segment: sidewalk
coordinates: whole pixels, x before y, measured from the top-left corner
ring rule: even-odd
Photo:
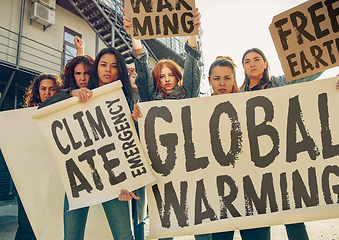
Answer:
[[[17,227],[17,202],[14,198],[14,200],[0,201],[0,240],[12,240],[14,239]],[[329,219],[331,220],[326,220],[310,222],[305,223],[306,225],[310,240],[316,240],[320,239],[325,240],[339,240],[339,219]],[[273,226],[271,229],[271,240],[288,240],[285,229],[283,225]],[[174,239],[176,240],[194,240],[194,236],[188,236],[184,237],[180,237]],[[239,231],[236,231],[235,235],[234,240],[241,240]],[[148,220],[146,223],[146,233],[148,228]],[[100,238],[95,240],[101,240]]]

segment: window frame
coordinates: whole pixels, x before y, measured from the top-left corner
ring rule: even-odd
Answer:
[[[66,33],[67,33],[73,36],[73,37],[77,36],[81,38],[82,38],[82,34],[79,33],[75,31],[70,29],[71,28],[64,27],[63,45],[63,66],[65,66],[67,62],[66,61],[68,53],[66,53],[66,47],[68,46],[75,49],[76,51],[76,47],[74,43],[69,42],[65,39]]]

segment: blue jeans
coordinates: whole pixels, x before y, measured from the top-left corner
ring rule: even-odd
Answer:
[[[132,240],[133,238],[130,223],[128,201],[119,201],[117,198],[112,200],[102,203],[113,237],[116,240]],[[89,207],[86,207],[69,211],[68,212],[69,206],[68,201],[65,195],[64,208],[64,240],[83,240],[84,238],[85,229]]]
[[[212,238],[211,239],[211,234],[202,234],[198,235],[193,235],[195,236],[195,240],[211,240]],[[171,240],[174,238],[163,238],[160,240]]]
[[[257,228],[241,230],[240,231],[241,236],[242,240],[270,240],[270,227],[264,227],[260,228]],[[215,240],[233,240],[234,232],[235,231],[226,231],[228,232],[224,232],[214,233],[212,235],[212,239]]]
[[[18,228],[14,240],[36,240],[36,238],[30,223],[27,216],[19,195],[18,195],[17,199],[18,207]]]
[[[135,240],[144,240],[145,231],[145,221],[143,221],[138,224],[137,223],[137,210],[136,201],[140,201],[138,200],[133,199],[131,200],[132,204],[132,216],[133,222],[134,234]]]
[[[297,223],[293,224],[285,224],[286,229],[288,237],[289,240],[309,240],[309,239],[304,223]],[[241,235],[243,240],[258,239],[270,239],[270,234],[269,227],[264,227],[266,228],[258,228],[254,229],[240,230]],[[235,231],[230,231],[226,232],[214,233],[212,235],[212,239],[215,240],[233,240],[234,232]]]
[[[309,239],[305,226],[305,225],[302,221],[302,223],[289,224],[285,224],[286,230],[288,237],[289,240],[309,240]]]

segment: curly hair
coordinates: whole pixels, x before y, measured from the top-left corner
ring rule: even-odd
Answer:
[[[41,73],[41,74],[36,76],[33,80],[30,85],[26,90],[26,94],[25,92],[23,107],[30,107],[39,105],[42,102],[40,98],[39,91],[40,84],[42,80],[49,79],[54,81],[55,85],[56,93],[58,93],[63,87],[63,83],[59,76],[52,74]]]
[[[74,68],[80,63],[81,63],[85,66],[84,67],[88,69],[88,71],[89,73],[94,61],[93,57],[92,57],[88,55],[83,55],[85,56],[79,56],[75,57],[68,61],[66,65],[63,69],[61,73],[61,78],[64,84],[65,89],[70,87],[74,89],[78,89],[79,88],[76,83],[74,76]]]
[[[174,75],[177,81],[177,84],[182,87],[182,78],[183,76],[181,71],[177,63],[172,60],[166,59],[161,59],[153,69],[152,72],[153,79],[155,87],[155,98],[158,88],[164,96],[165,99],[167,99],[167,95],[165,90],[160,84],[160,77],[162,68],[166,67],[170,69]],[[177,97],[181,97],[183,96],[179,96]]]

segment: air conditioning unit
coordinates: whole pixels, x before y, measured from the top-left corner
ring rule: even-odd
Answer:
[[[45,6],[50,9],[55,9],[56,5],[56,0],[32,0],[33,3],[37,2],[40,3],[40,4]]]
[[[54,24],[55,16],[55,12],[46,7],[42,5],[37,2],[34,2],[32,5],[32,10],[31,21],[34,21],[39,23],[45,26],[53,25]]]

